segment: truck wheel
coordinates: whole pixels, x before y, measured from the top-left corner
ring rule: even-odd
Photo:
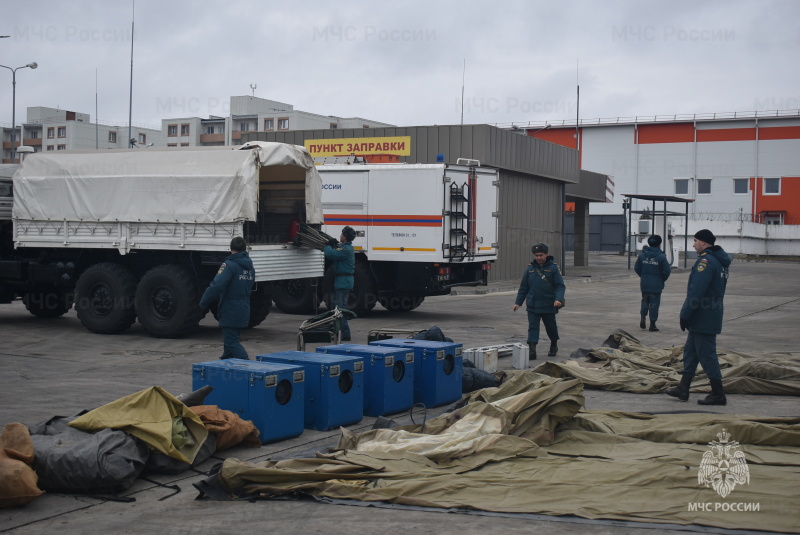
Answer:
[[[72,308],[73,302],[70,296],[65,291],[52,291],[48,292],[29,292],[24,294],[23,301],[26,308],[30,313],[38,317],[45,318],[55,318],[63,315]]]
[[[402,293],[400,294],[393,294],[388,297],[382,297],[380,300],[381,305],[388,310],[395,312],[407,312],[416,309],[424,300],[424,296],[416,296]]]
[[[308,314],[314,312],[314,289],[311,285],[311,279],[290,279],[292,280],[280,281],[274,284],[272,290],[272,298],[276,306],[283,312],[289,314]]]
[[[142,278],[136,291],[135,304],[136,313],[142,326],[151,336],[159,338],[176,338],[186,335],[196,328],[203,313],[199,306],[199,292],[195,281],[191,273],[183,267],[175,265],[161,265],[150,269]]]
[[[75,306],[78,317],[85,328],[92,332],[100,334],[114,334],[122,332],[130,327],[135,322],[134,298],[137,281],[135,276],[126,267],[110,262],[103,262],[91,266],[81,274],[76,286],[76,301]]]
[[[254,327],[260,324],[265,320],[269,313],[272,305],[272,299],[268,291],[268,287],[266,283],[257,283],[256,287],[256,291],[251,293],[250,302],[250,316],[248,328]]]
[[[377,302],[377,285],[367,263],[365,262],[356,262],[354,272],[354,288],[351,290],[348,301],[348,308],[360,316],[365,315],[374,308]],[[330,310],[332,302],[332,294],[328,294],[325,300]],[[327,269],[332,272],[332,267]]]

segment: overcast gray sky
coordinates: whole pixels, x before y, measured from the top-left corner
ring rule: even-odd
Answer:
[[[580,118],[800,109],[800,2],[789,0],[660,1],[644,0],[487,1],[407,0],[400,2],[337,1],[135,0],[132,122],[159,126],[162,118],[227,114],[230,95],[254,95],[293,104],[299,110],[343,117],[357,116],[400,125],[457,124],[461,121],[462,70],[465,62],[464,123],[540,122],[576,118],[576,82],[580,81]],[[0,64],[15,67],[36,61],[39,68],[17,70],[17,122],[25,118],[27,106],[48,106],[90,114],[95,119],[95,73],[100,122],[124,124],[128,122],[132,0],[5,1],[0,19],[0,47]],[[12,72],[0,68],[0,123],[11,124]]]

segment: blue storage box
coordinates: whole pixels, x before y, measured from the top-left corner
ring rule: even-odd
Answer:
[[[371,345],[408,349],[413,349],[415,353],[414,388],[414,403],[424,403],[428,408],[454,402],[460,399],[462,394],[462,343],[442,342],[412,339],[387,339],[370,342]]]
[[[362,358],[343,355],[325,354],[297,351],[285,351],[268,354],[257,355],[255,360],[303,366],[306,372],[305,379],[305,427],[318,430],[326,430],[359,422],[363,417],[363,392],[364,364]]]
[[[414,350],[371,345],[345,344],[316,347],[317,353],[349,355],[362,358],[364,362],[364,414],[371,416],[390,414],[409,409],[413,406],[414,366]]]
[[[216,405],[222,409],[231,411],[243,419],[252,421],[259,431],[259,437],[263,443],[276,441],[297,436],[303,433],[304,426],[305,371],[303,367],[281,363],[270,363],[239,359],[227,359],[192,364],[193,391],[209,384],[214,389],[205,399],[205,404]]]

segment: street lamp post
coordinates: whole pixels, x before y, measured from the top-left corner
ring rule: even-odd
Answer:
[[[11,133],[12,162],[14,162],[16,154],[15,140],[16,136],[15,121],[15,91],[16,81],[15,77],[17,69],[28,68],[35,69],[39,66],[35,61],[28,64],[16,68],[12,68],[4,65],[0,65],[2,67],[12,71],[12,135]]]

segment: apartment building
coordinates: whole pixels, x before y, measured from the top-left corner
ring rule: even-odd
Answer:
[[[277,132],[303,130],[334,129],[375,128],[390,127],[395,125],[357,117],[346,118],[318,114],[294,109],[292,104],[251,96],[231,96],[229,103],[230,116],[211,116],[205,119],[197,117],[170,118],[162,120],[162,134],[167,147],[211,146],[236,145],[242,143],[242,134],[249,132]]]
[[[34,152],[65,150],[82,150],[127,148],[128,125],[111,125],[92,123],[89,114],[46,107],[27,107],[27,119],[21,124],[16,125],[17,135],[17,145],[33,146]],[[140,148],[153,146],[163,147],[161,130],[140,125],[132,125],[131,135],[135,142],[134,146]],[[2,163],[15,163],[12,159],[11,127],[1,127],[2,133]]]

